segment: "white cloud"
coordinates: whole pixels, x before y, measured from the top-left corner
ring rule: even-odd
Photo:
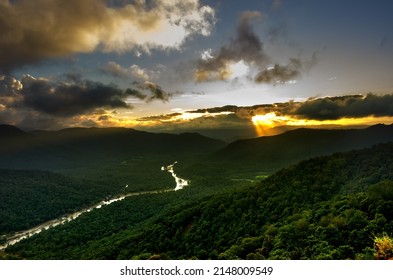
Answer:
[[[211,48],[204,50],[201,52],[201,59],[206,61],[213,58],[212,52],[213,52]]]

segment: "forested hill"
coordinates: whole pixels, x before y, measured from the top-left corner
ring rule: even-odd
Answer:
[[[108,190],[100,185],[89,182],[85,180],[77,180],[58,174],[46,171],[30,170],[6,170],[0,169],[0,235],[30,228],[46,221],[57,218],[64,214],[74,212],[85,206],[89,206],[104,196],[110,194]]]
[[[15,127],[7,125],[0,125],[0,168],[31,169],[57,170],[79,166],[86,166],[111,164],[146,156],[152,157],[159,155],[164,160],[168,157],[177,159],[182,156],[196,156],[200,154],[211,153],[225,146],[225,142],[203,136],[196,133],[171,134],[163,133],[152,133],[126,128],[73,128],[56,131],[41,131],[25,132]]]
[[[274,171],[298,162],[301,160],[308,159],[316,156],[327,155],[336,152],[341,152],[370,147],[376,144],[393,141],[393,125],[384,125],[380,124],[369,127],[365,129],[314,129],[302,128],[286,132],[278,135],[241,140],[236,141],[230,144],[219,151],[212,157],[212,161],[226,161],[241,169],[256,169],[268,171]]]
[[[182,211],[173,211],[147,225],[140,234],[125,233],[111,240],[119,245],[105,257],[120,258],[144,257],[156,255],[176,259],[180,258],[261,259],[338,259],[373,258],[373,236],[393,232],[393,144],[389,143],[368,149],[312,159],[280,171],[253,187],[230,193],[220,195],[184,206]]]
[[[375,259],[374,238],[384,234],[393,235],[393,143],[388,143],[361,150],[310,159],[280,171],[253,186],[194,200],[158,214],[138,227],[123,230],[111,235],[86,242],[77,243],[78,238],[83,239],[83,229],[76,230],[78,237],[60,230],[42,234],[8,248],[7,252],[24,258],[66,258],[123,259],[154,258],[187,259],[192,258],[209,259]],[[80,226],[85,228],[89,225],[81,222]],[[61,244],[50,240],[62,240]]]

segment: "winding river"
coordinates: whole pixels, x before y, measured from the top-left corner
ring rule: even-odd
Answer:
[[[163,171],[165,170],[169,172],[175,180],[176,184],[174,191],[176,191],[180,190],[189,185],[190,181],[188,180],[183,179],[177,176],[174,172],[174,166],[177,162],[176,160],[173,164],[169,165],[166,167],[162,166],[161,169]]]
[[[130,193],[116,197],[112,199],[108,200],[104,200],[92,206],[83,209],[77,212],[63,216],[63,217],[48,221],[33,228],[24,231],[18,232],[6,238],[7,240],[4,244],[0,245],[0,250],[4,250],[9,246],[13,245],[21,241],[21,240],[29,238],[43,231],[66,223],[76,219],[81,215],[85,213],[89,212],[95,209],[99,209],[104,206],[120,201],[130,196],[145,195],[163,193],[169,192],[176,191],[180,190],[189,185],[189,181],[176,176],[173,169],[174,165],[178,162],[174,162],[173,164],[166,167],[161,167],[161,171],[168,171],[172,176],[175,179],[176,185],[175,189],[160,190],[150,191],[146,191]],[[128,184],[124,187],[127,188]]]

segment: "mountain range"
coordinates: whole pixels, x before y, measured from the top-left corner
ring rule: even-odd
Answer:
[[[176,160],[183,157],[190,159],[205,155],[203,161],[207,160],[213,163],[225,163],[228,167],[264,170],[271,172],[307,158],[355,149],[365,148],[380,143],[393,141],[393,125],[384,125],[380,124],[363,129],[315,129],[301,128],[285,132],[278,135],[247,139],[237,140],[229,144],[222,141],[203,136],[197,133],[170,134],[166,133],[152,133],[126,128],[73,128],[56,131],[36,131],[26,132],[10,125],[0,125],[0,167],[4,168],[53,170],[57,169],[71,168],[82,163],[86,166],[100,162],[101,164],[149,155]]]
[[[25,132],[15,127],[7,125],[0,125],[0,167],[4,168],[57,170],[55,169],[73,168],[79,165],[90,166],[98,163],[102,165],[111,162],[124,160],[148,155],[153,156],[159,155],[163,158],[175,155],[179,157],[191,154],[195,155],[212,152],[224,146],[224,142],[199,135],[195,133],[170,134],[164,133],[150,133],[127,128],[72,128],[56,131],[39,131]]]
[[[237,168],[256,169],[271,171],[275,171],[281,168],[295,163],[308,158],[340,152],[369,147],[376,144],[393,141],[393,125],[387,125],[379,124],[363,129],[317,129],[301,128],[285,132],[279,135],[239,140],[233,142],[215,153],[212,159],[220,162],[225,161],[233,163]]]

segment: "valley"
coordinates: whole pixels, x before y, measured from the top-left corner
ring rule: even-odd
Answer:
[[[173,168],[175,163],[166,167],[161,168],[162,171],[168,171],[175,180],[176,185],[174,189],[170,189],[153,191],[146,191],[130,193],[127,193],[123,195],[108,198],[92,206],[85,208],[74,213],[64,215],[60,218],[48,221],[31,229],[16,233],[10,236],[4,235],[1,238],[7,241],[3,244],[5,245],[0,245],[0,251],[5,249],[9,246],[13,245],[23,240],[31,237],[42,232],[43,230],[47,230],[54,227],[67,223],[76,219],[81,215],[102,207],[120,201],[130,196],[143,195],[159,194],[168,192],[173,191],[177,191],[182,189],[188,185],[189,181],[179,177],[175,174]],[[126,189],[130,186],[126,184],[125,189]]]
[[[45,222],[45,223],[37,226],[31,229],[21,232],[19,232],[11,236],[4,235],[3,237],[6,241],[5,245],[0,246],[0,250],[4,250],[9,246],[11,246],[23,240],[31,237],[42,232],[43,230],[47,230],[54,227],[65,224],[65,223],[70,222],[78,218],[81,214],[87,213],[96,209],[100,209],[104,206],[112,204],[112,203],[120,201],[130,196],[143,195],[155,194],[168,192],[173,190],[162,190],[160,191],[148,191],[144,192],[130,193],[117,197],[102,201],[94,205],[71,214],[68,214],[60,218]]]
[[[25,132],[9,126],[1,126],[0,177],[1,206],[0,211],[1,258],[44,259],[257,259],[373,259],[373,237],[393,231],[392,210],[393,163],[388,155],[393,155],[393,126],[377,125],[365,129],[335,130],[298,129],[274,136],[240,140],[228,143],[195,134],[157,134],[125,129],[74,129],[55,132]]]

